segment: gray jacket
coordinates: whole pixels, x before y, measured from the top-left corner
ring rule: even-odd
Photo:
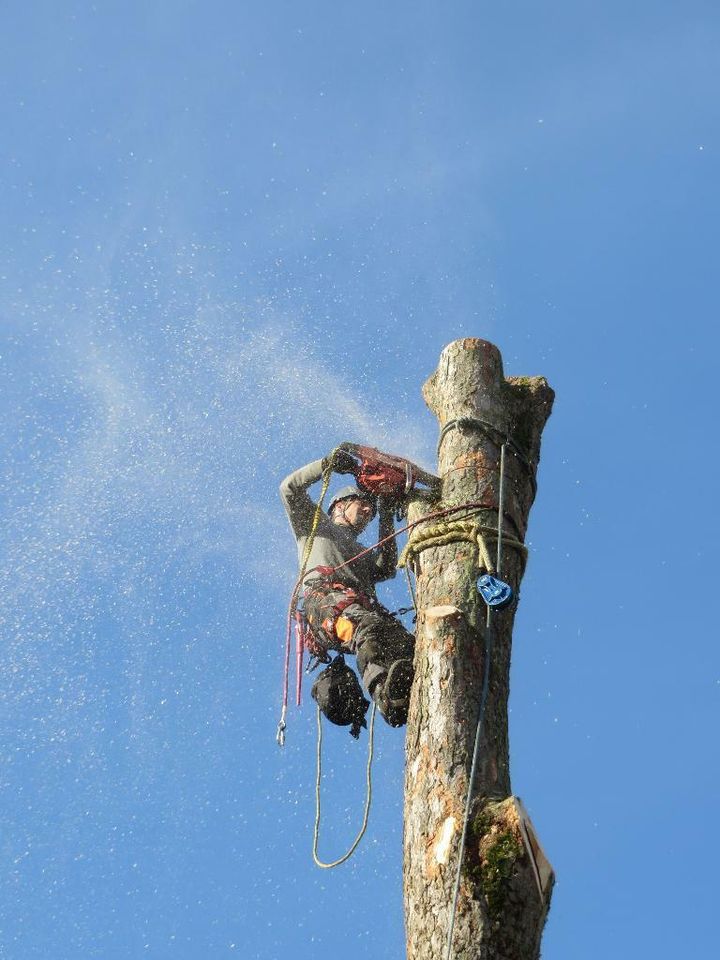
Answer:
[[[299,563],[301,562],[316,510],[316,504],[307,493],[307,489],[322,478],[322,461],[318,460],[293,472],[280,484],[280,495],[297,541]],[[322,511],[307,566],[306,585],[319,574],[310,572],[317,566],[336,567],[358,554],[365,548],[357,539],[350,528],[333,523],[326,513]],[[376,583],[393,577],[396,571],[397,557],[397,542],[393,539],[384,545],[338,571],[335,579],[359,590],[369,596],[374,597]],[[380,539],[392,531],[392,512],[383,508],[381,501],[380,520]]]

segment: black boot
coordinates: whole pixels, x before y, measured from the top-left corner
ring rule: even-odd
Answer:
[[[371,694],[381,713],[389,725],[396,727],[404,725],[407,721],[410,696],[414,673],[412,660],[402,659],[394,662],[390,667],[387,674],[379,679],[373,687]]]

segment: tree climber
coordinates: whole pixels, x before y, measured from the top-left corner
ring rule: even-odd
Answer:
[[[327,513],[321,513],[312,544],[303,584],[305,618],[321,654],[328,650],[355,654],[363,683],[386,721],[393,727],[406,724],[413,673],[414,638],[377,599],[374,584],[395,577],[398,548],[394,536],[371,552],[336,570],[363,551],[363,545],[356,539],[373,519],[379,507],[379,540],[394,533],[393,516],[395,500],[381,495],[377,501],[372,495],[353,485],[340,490],[330,502]],[[280,485],[280,494],[297,542],[301,562],[317,509],[307,490],[322,478],[327,461],[317,460],[289,475]],[[341,449],[334,454],[333,468],[336,473],[355,474],[358,462],[349,454]]]

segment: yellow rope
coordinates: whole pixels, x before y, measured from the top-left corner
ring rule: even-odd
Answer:
[[[301,587],[304,576],[322,513],[322,507],[332,476],[335,457],[337,453],[341,448],[338,446],[332,452],[327,460],[327,465],[323,471],[322,477],[323,483],[320,496],[316,507],[310,532],[307,538],[300,567],[300,574],[298,581]]]
[[[414,529],[398,560],[398,566],[402,567],[413,561],[422,550],[447,545],[454,542],[468,542],[478,546],[478,565],[492,575],[496,570],[487,547],[486,539],[497,540],[499,535],[496,529],[470,520],[456,520],[432,524]],[[503,537],[503,543],[516,549],[526,558],[528,550],[521,541],[508,537]]]
[[[372,778],[371,773],[374,750],[374,728],[377,705],[373,703],[368,734],[368,754],[366,772],[366,798],[363,819],[359,832],[348,851],[335,861],[325,862],[320,860],[318,854],[318,847],[321,811],[322,747],[322,733],[321,710],[317,708],[317,766],[316,789],[316,814],[313,843],[313,858],[316,865],[321,868],[328,869],[338,866],[347,861],[352,855],[361,841],[367,827],[372,798]]]

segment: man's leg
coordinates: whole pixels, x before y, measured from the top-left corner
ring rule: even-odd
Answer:
[[[364,683],[388,723],[393,726],[402,726],[406,721],[413,675],[414,637],[390,614],[353,605],[344,612],[354,625],[351,649],[356,653],[358,666]]]

